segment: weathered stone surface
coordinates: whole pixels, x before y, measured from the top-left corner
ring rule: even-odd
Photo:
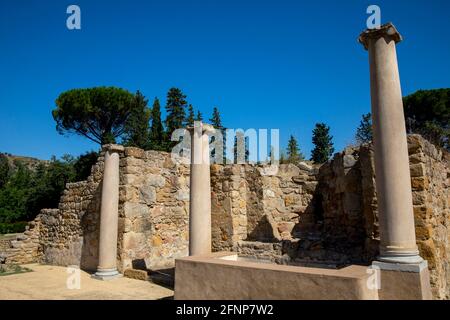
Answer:
[[[149,214],[149,209],[147,205],[145,204],[139,203],[125,202],[123,211],[125,216],[129,218],[143,217]]]
[[[140,198],[148,205],[155,203],[156,199],[156,192],[155,187],[149,186],[144,186],[139,189],[140,193]]]
[[[143,270],[133,269],[126,269],[124,272],[124,276],[128,278],[139,280],[148,281],[149,279],[149,277],[147,271]]]
[[[125,150],[125,156],[128,157],[140,158],[139,159],[145,158],[145,151],[141,149],[134,147],[126,147]]]
[[[163,176],[155,174],[150,174],[146,176],[145,183],[146,185],[160,188],[164,186],[166,182],[166,180]]]

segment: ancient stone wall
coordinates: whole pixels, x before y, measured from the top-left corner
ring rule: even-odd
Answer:
[[[307,163],[281,165],[278,169],[257,165],[211,165],[212,213],[212,246],[214,251],[233,250],[245,256],[288,264],[313,265],[317,263],[337,266],[349,263],[370,263],[378,253],[378,219],[372,146],[362,146],[358,148],[347,148],[319,168]],[[172,162],[168,153],[126,148],[120,160],[118,268],[122,272],[128,268],[143,269],[169,268],[173,266],[174,258],[188,255],[189,170],[188,166]],[[40,262],[63,265],[75,264],[89,270],[95,270],[98,263],[98,245],[103,155],[100,155],[98,162],[92,169],[92,173],[86,181],[68,184],[57,209],[45,209],[30,223],[26,232],[4,242],[0,258],[8,263]],[[439,150],[418,135],[408,136],[417,242],[422,256],[428,260],[434,297],[442,299],[450,296],[449,244],[450,234],[450,177],[449,154]]]
[[[173,163],[168,153],[141,150],[136,148],[126,148],[120,159],[119,216],[118,267],[121,272],[128,268],[148,269],[173,267],[175,258],[188,255],[189,170],[187,166]],[[57,265],[77,265],[86,270],[96,271],[98,263],[99,229],[100,225],[101,187],[104,163],[104,154],[102,153],[87,180],[68,184],[60,200],[59,209],[44,209],[30,225],[30,229],[16,241],[11,241],[12,247],[3,251],[7,263],[19,263],[40,262]]]
[[[433,296],[440,299],[450,299],[450,180],[450,154],[439,149],[418,135],[408,136],[408,145],[410,156],[410,169],[412,185],[414,210],[417,242],[421,256],[428,261],[432,288]]]
[[[39,261],[41,254],[39,243],[39,238],[40,222],[38,218],[28,224],[24,233],[5,236],[2,240],[2,246],[0,249],[0,263],[17,264],[25,264]]]
[[[324,211],[322,237],[322,246],[328,251],[327,256],[333,251],[338,253],[341,261],[347,263],[367,263],[373,260],[378,254],[378,244],[379,240],[375,177],[373,158],[373,151],[371,146],[363,146],[359,148],[348,148],[342,152],[336,154],[332,160],[320,168],[318,193],[322,196],[322,206]],[[449,267],[450,247],[450,158],[448,152],[440,150],[418,135],[409,135],[408,144],[417,244],[421,255],[424,259],[428,260],[433,294],[435,298],[442,299],[450,297],[450,271]]]
[[[145,151],[135,148],[125,148],[125,157],[121,159],[120,169],[119,230],[119,250],[120,260],[119,269],[124,270],[130,268],[141,269],[145,268],[152,269],[169,268],[174,266],[174,259],[180,257],[187,256],[188,252],[189,182],[189,167],[172,161],[169,153],[152,151]]]
[[[340,263],[359,263],[370,262],[378,253],[378,232],[377,209],[373,155],[372,146],[361,146],[360,148],[348,147],[343,152],[335,154],[332,160],[322,166],[319,171],[319,183],[317,193],[320,197],[323,212],[322,217],[322,246],[328,252],[332,251],[339,256]]]
[[[41,223],[40,238],[40,242],[42,253],[42,262],[57,265],[77,265],[86,270],[95,270],[97,266],[98,262],[99,216],[101,199],[101,183],[103,174],[104,160],[104,154],[101,154],[96,165],[93,166],[91,173],[87,180],[75,183],[68,183],[60,201],[58,209],[50,209],[42,210],[39,216]]]
[[[103,154],[98,159],[98,163],[92,167],[91,174],[86,181],[74,183],[68,183],[60,201],[58,209],[43,209],[34,220],[28,224],[28,229],[16,242],[12,242],[12,248],[6,251],[6,262],[11,264],[22,263],[39,262],[57,265],[78,265],[87,270],[95,270],[98,262],[98,243],[101,184],[103,169]],[[27,248],[27,252],[20,248]]]
[[[214,251],[235,249],[236,251],[243,246],[242,241],[255,242],[275,242],[285,240],[290,240],[314,228],[314,207],[312,202],[316,184],[314,167],[304,164],[300,167],[289,164],[273,168],[266,166],[238,165],[213,165],[211,173],[212,205],[212,238]]]

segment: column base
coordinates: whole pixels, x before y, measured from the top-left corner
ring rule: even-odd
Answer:
[[[91,277],[98,280],[103,280],[105,281],[114,279],[119,278],[124,276],[118,272],[116,268],[113,269],[100,269],[94,274]]]
[[[376,261],[383,262],[390,264],[419,264],[423,262],[424,260],[418,254],[416,255],[403,255],[383,256],[379,256]]]
[[[432,298],[428,266],[427,260],[423,260],[419,263],[393,263],[381,261],[374,261],[371,268],[379,270],[380,286],[378,293],[380,300],[431,300]]]

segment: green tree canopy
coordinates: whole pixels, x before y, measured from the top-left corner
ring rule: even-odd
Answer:
[[[410,95],[403,98],[406,125],[409,133],[416,133],[420,134],[433,143],[450,151],[450,88],[446,89],[424,90],[420,90]]]
[[[91,151],[84,154],[82,154],[74,161],[73,168],[75,173],[75,177],[74,180],[77,181],[81,181],[86,180],[91,173],[92,166],[97,162],[99,156],[99,152]]]
[[[65,188],[66,183],[75,181],[76,173],[73,166],[75,160],[72,156],[67,156],[58,161],[54,156],[48,165],[41,164],[33,175],[32,175],[30,188],[26,200],[25,220],[31,220],[36,216],[42,208],[57,208],[61,195]]]
[[[9,178],[10,168],[9,162],[7,158],[7,157],[2,154],[0,154],[0,188],[1,188],[5,185]]]
[[[317,123],[313,132],[313,136],[312,141],[315,147],[312,152],[311,160],[317,163],[325,163],[333,155],[334,151],[333,143],[332,141],[332,137],[329,132],[330,131],[330,127],[323,123]]]
[[[148,107],[148,100],[144,97],[140,91],[137,91],[134,97],[132,110],[125,124],[124,137],[123,144],[127,146],[131,146],[136,147],[143,149],[148,149],[150,142],[150,134],[149,123],[151,115],[151,111]]]
[[[99,144],[114,143],[116,139],[124,133],[125,129],[125,125],[130,115],[137,106],[133,94],[123,89],[112,87],[97,87],[85,89],[75,89],[64,92],[56,100],[56,108],[51,112],[57,124],[57,130],[60,134],[75,133],[83,136]]]
[[[32,172],[20,162],[15,162],[15,171],[10,176],[6,184],[0,190],[0,223],[8,223],[26,220],[27,210],[27,203],[30,192]]]
[[[287,157],[287,162],[295,164],[304,159],[303,155],[300,151],[299,148],[298,143],[294,136],[291,135],[289,141],[288,140]]]
[[[56,208],[67,183],[84,180],[90,175],[92,166],[96,163],[98,156],[98,152],[89,152],[76,158],[69,155],[65,155],[60,159],[53,158],[47,162],[40,162],[35,169],[31,169],[21,160],[15,160],[5,184],[0,187],[0,223],[7,227],[17,222],[24,221],[30,221],[44,208]]]
[[[372,141],[373,137],[372,120],[371,113],[366,113],[368,114],[362,115],[362,119],[358,128],[355,137],[358,144],[370,143]]]

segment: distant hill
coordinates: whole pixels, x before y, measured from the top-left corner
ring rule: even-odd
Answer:
[[[35,158],[24,156],[13,155],[8,153],[4,153],[0,152],[0,157],[6,157],[12,169],[14,169],[17,167],[16,163],[19,162],[29,169],[34,171],[38,166],[40,163],[47,164],[51,161],[46,160],[42,160]]]

